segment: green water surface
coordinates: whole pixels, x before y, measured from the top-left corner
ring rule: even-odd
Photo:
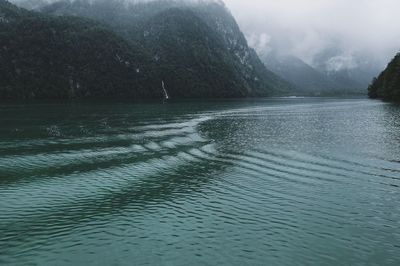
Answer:
[[[91,103],[45,104],[0,104],[0,265],[244,265],[400,265],[400,106],[364,99],[270,99],[258,100],[129,104]]]

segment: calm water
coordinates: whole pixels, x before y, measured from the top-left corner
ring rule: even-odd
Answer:
[[[272,99],[274,100],[148,104],[112,104],[0,105],[0,265],[297,265],[400,265],[400,106],[362,99]]]

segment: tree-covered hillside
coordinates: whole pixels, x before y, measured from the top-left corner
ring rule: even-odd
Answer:
[[[52,98],[113,97],[161,97],[162,91],[155,82],[150,57],[139,47],[134,47],[103,26],[89,20],[73,17],[49,17],[17,8],[4,0],[0,0],[0,71],[1,75],[0,84],[0,99]]]
[[[400,53],[395,56],[395,57],[388,65],[386,69],[376,78],[373,81],[368,90],[370,98],[377,98],[390,101],[400,101]]]
[[[293,86],[268,70],[255,53],[248,45],[234,18],[221,2],[205,1],[176,1],[172,0],[141,2],[134,3],[122,0],[78,0],[74,1],[62,0],[41,9],[43,13],[55,15],[70,15],[90,18],[110,26],[127,41],[141,44],[152,53],[152,57],[156,59],[162,75],[168,70],[169,76],[165,77],[171,90],[175,90],[179,96],[227,97],[262,96],[279,95],[293,92]],[[178,84],[185,84],[185,92]],[[174,63],[177,71],[172,71]]]
[[[142,41],[149,49],[154,56],[159,66],[159,74],[167,84],[169,93],[176,97],[203,97],[203,95],[213,95],[217,92],[228,97],[243,97],[249,94],[244,85],[246,80],[236,71],[239,67],[229,54],[219,36],[209,30],[208,26],[193,13],[189,10],[175,9],[169,9],[150,19],[146,27],[146,36]]]
[[[55,98],[110,98],[114,97],[127,99],[148,98],[162,98],[164,93],[161,84],[164,80],[170,98],[211,98],[265,96],[288,94],[293,91],[293,86],[266,69],[254,51],[250,49],[244,36],[232,16],[222,3],[197,1],[156,1],[132,3],[122,0],[63,0],[47,5],[43,1],[27,0],[20,2],[29,7],[41,7],[40,12],[29,11],[15,6],[4,0],[0,0],[0,71],[2,78],[0,82],[0,99]]]

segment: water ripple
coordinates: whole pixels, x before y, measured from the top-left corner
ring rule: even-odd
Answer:
[[[0,265],[161,265],[216,265],[398,265],[400,249],[400,193],[399,135],[400,110],[390,105],[361,99],[346,100],[324,99],[273,99],[241,102],[172,104],[162,105],[94,105],[52,106],[54,112],[48,112],[49,106],[12,106],[0,108],[0,163]]]

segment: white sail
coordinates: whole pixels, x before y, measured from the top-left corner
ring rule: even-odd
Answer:
[[[169,98],[169,96],[165,87],[164,81],[162,81],[162,87],[164,94],[165,99],[168,100]]]

